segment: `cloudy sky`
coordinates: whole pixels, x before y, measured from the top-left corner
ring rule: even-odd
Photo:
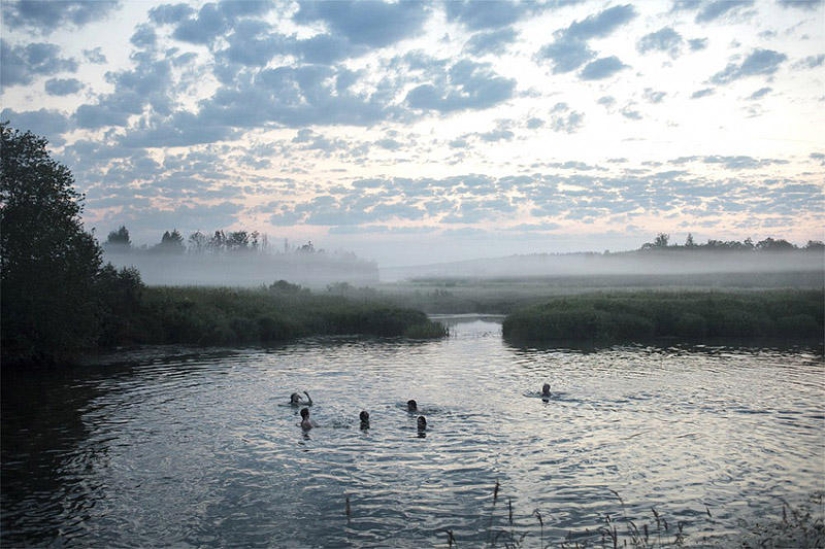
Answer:
[[[680,244],[690,232],[696,241],[785,238],[797,244],[823,239],[825,152],[825,0],[679,0],[607,1],[293,2],[239,1],[168,3],[144,0],[47,2],[2,0],[0,119],[48,138],[53,156],[72,170],[78,190],[86,194],[84,223],[101,238],[125,224],[135,244],[156,244],[164,231],[258,230],[279,247],[311,241],[319,248],[352,251],[385,267],[514,254],[637,249],[663,231]]]

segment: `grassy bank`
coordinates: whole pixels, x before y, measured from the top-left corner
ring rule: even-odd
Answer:
[[[138,344],[187,344],[210,345],[264,344],[315,335],[362,335],[388,337],[433,338],[445,336],[447,331],[441,324],[431,321],[423,312],[390,304],[379,300],[357,301],[335,295],[316,295],[298,286],[280,282],[267,288],[242,289],[196,287],[143,287],[136,308],[127,316],[120,316],[105,326],[103,340],[107,346]]]
[[[378,285],[375,289],[354,288],[348,285],[340,285],[341,293],[359,298],[373,296],[377,292],[400,305],[412,307],[433,314],[475,313],[488,314],[509,314],[526,307],[558,297],[603,292],[640,292],[651,290],[666,292],[757,292],[783,290],[815,290],[825,288],[825,271],[787,271],[777,272],[666,274],[596,274],[537,276],[482,277],[424,277]]]
[[[657,292],[653,291],[596,293],[553,298],[542,303],[513,312],[503,322],[503,336],[509,340],[524,342],[547,342],[554,341],[643,342],[666,338],[688,341],[701,341],[716,338],[741,338],[822,340],[825,297],[822,290],[775,290],[756,292]]]

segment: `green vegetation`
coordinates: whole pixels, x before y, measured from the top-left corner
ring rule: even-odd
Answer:
[[[0,345],[3,366],[18,364],[48,365],[74,362],[84,352],[97,348],[141,343],[152,344],[180,343],[223,345],[275,342],[308,335],[364,334],[377,336],[440,337],[446,334],[444,326],[430,321],[424,313],[378,301],[356,302],[338,295],[315,296],[287,282],[276,283],[267,289],[249,290],[145,287],[137,270],[103,265],[101,248],[92,234],[85,232],[80,220],[83,198],[73,187],[74,179],[69,169],[49,158],[45,139],[9,128],[8,123],[0,123],[0,263],[0,279],[2,338]],[[175,231],[164,235],[160,249],[182,251],[182,237]],[[128,232],[124,227],[109,236],[110,245],[129,246]]]
[[[255,289],[240,289],[193,287],[148,287],[143,290],[139,308],[130,316],[126,316],[127,325],[116,325],[117,333],[106,339],[121,344],[170,344],[174,343],[208,345],[264,344],[315,335],[365,335],[383,337],[435,338],[445,336],[447,332],[443,325],[432,321],[422,312],[394,306],[381,301],[357,302],[335,295],[316,295],[299,286],[280,281],[267,288]]]
[[[64,358],[94,343],[98,325],[95,291],[95,281],[101,265],[101,252],[92,235],[84,232],[80,220],[83,197],[73,189],[73,177],[67,168],[51,160],[46,150],[46,141],[28,132],[24,134],[10,129],[7,123],[0,123],[0,268],[2,323],[2,357],[4,365],[13,359],[40,361],[56,361]]]
[[[554,298],[541,304],[525,308],[510,314],[503,323],[503,335],[509,340],[523,342],[544,342],[555,341],[642,342],[664,338],[671,338],[688,341],[701,341],[713,338],[823,339],[823,290],[776,290],[760,292],[627,292],[597,293]]]

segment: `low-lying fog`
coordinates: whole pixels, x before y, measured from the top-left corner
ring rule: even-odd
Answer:
[[[382,268],[374,262],[358,259],[353,256],[282,254],[167,255],[146,253],[106,254],[104,259],[117,267],[134,267],[138,269],[144,282],[149,285],[194,285],[252,287],[271,284],[281,279],[312,288],[322,288],[335,283],[347,283],[358,288],[421,278],[523,278],[527,277],[637,275],[686,275],[716,273],[762,273],[805,272],[817,274],[811,280],[820,280],[825,274],[825,255],[821,251],[795,250],[767,252],[643,251],[609,254],[534,254],[406,267]]]
[[[381,282],[390,282],[413,278],[430,277],[511,278],[553,276],[653,275],[680,275],[722,273],[825,271],[825,255],[821,252],[796,250],[785,252],[747,252],[675,251],[647,252],[643,251],[611,254],[544,254],[520,255],[491,259],[466,261],[422,266],[381,269]]]

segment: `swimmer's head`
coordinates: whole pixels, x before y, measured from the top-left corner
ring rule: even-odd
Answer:
[[[302,408],[300,412],[301,417],[304,419],[308,418],[310,413],[308,408]]]
[[[542,388],[542,395],[545,396],[550,396],[550,385],[546,383],[545,383]]]
[[[413,412],[417,410],[417,405],[416,401],[411,399],[407,402],[407,406],[408,410],[409,411]]]
[[[295,404],[299,403],[301,397],[300,396],[298,393],[292,393],[290,397],[290,399],[291,403]]]
[[[366,411],[361,411],[359,416],[362,423],[368,423],[369,421],[369,413]]]
[[[423,416],[419,416],[417,420],[417,422],[418,430],[421,431],[426,430],[427,426],[427,422],[425,417]]]

